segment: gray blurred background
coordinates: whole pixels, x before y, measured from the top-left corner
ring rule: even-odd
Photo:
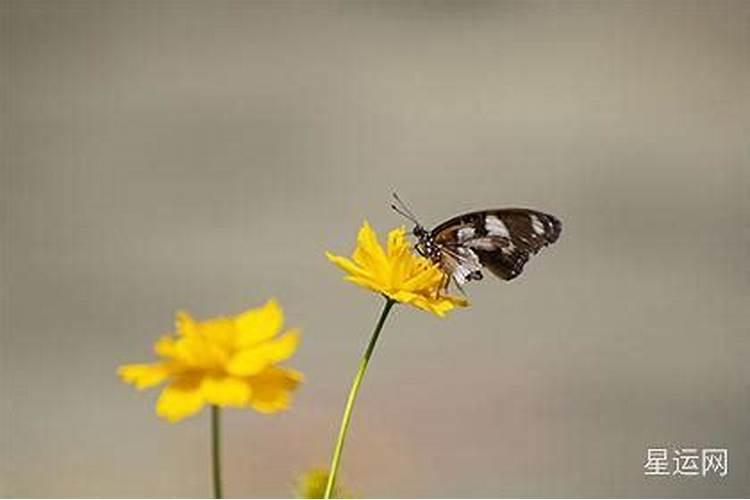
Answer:
[[[2,341],[0,437],[0,494],[5,496],[190,497],[210,495],[207,412],[174,426],[156,418],[153,407],[157,392],[139,393],[119,382],[114,372],[120,363],[151,360],[151,342],[172,327],[174,310],[185,307],[201,318],[240,311],[276,295],[286,308],[288,323],[304,329],[303,345],[290,363],[308,376],[291,412],[271,417],[238,410],[226,412],[225,480],[228,496],[288,496],[299,472],[327,464],[350,381],[381,304],[378,298],[346,283],[323,255],[326,249],[349,255],[358,226],[367,217],[381,233],[404,222],[388,208],[390,192],[396,188],[430,226],[465,209],[527,205],[556,214],[565,222],[562,239],[531,262],[522,277],[511,284],[490,278],[469,289],[473,307],[442,320],[401,306],[385,330],[361,393],[344,459],[343,482],[363,496],[750,496],[750,343],[748,339],[750,276],[750,2],[1,2],[2,39]],[[657,446],[729,448],[729,476],[722,478],[644,477],[646,450]]]

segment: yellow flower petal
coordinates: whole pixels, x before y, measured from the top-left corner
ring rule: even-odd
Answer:
[[[361,268],[355,263],[348,259],[347,258],[335,255],[329,252],[324,253],[328,259],[348,274],[353,275],[369,278],[371,277],[370,273]]]
[[[227,365],[227,371],[234,376],[247,376],[257,374],[269,365],[267,358],[255,349],[251,348],[234,354],[234,355]]]
[[[300,333],[298,329],[292,329],[279,337],[275,340],[265,343],[257,349],[262,351],[264,356],[272,363],[276,363],[284,361],[292,356],[296,350],[299,342]]]
[[[233,346],[235,334],[235,324],[233,319],[225,317],[218,317],[199,323],[197,328],[203,340],[211,345],[215,346],[223,351],[230,350]]]
[[[169,335],[165,335],[160,338],[154,345],[154,352],[158,355],[164,358],[173,358],[177,356],[177,352],[176,340],[173,336]]]
[[[209,375],[202,379],[200,390],[205,401],[211,404],[222,406],[232,406],[237,407],[246,405],[249,402],[251,394],[251,388],[248,382],[243,379],[227,375]]]
[[[405,228],[403,226],[390,231],[388,235],[387,250],[389,258],[392,259],[395,257],[399,256],[400,252],[407,246],[405,234],[406,234]]]
[[[413,290],[417,290],[435,288],[432,284],[439,280],[441,284],[445,278],[444,274],[435,266],[431,264],[426,264],[420,269],[416,270],[403,284],[403,288]]]
[[[189,313],[185,311],[178,311],[176,315],[175,325],[177,333],[182,336],[188,337],[197,335],[197,324]]]
[[[179,377],[164,388],[157,402],[156,411],[157,415],[164,418],[173,423],[192,415],[199,411],[204,406],[204,400],[201,390],[200,378],[193,375]]]
[[[273,413],[287,409],[290,405],[291,398],[290,395],[291,391],[295,390],[303,378],[301,373],[288,369],[277,367],[270,367],[257,375],[248,378],[253,390],[250,405],[257,411],[264,413]]]
[[[353,261],[365,269],[370,269],[376,273],[387,267],[388,262],[384,251],[377,239],[377,235],[369,223],[365,221],[359,231],[357,238],[357,246],[353,254]]]
[[[213,358],[210,352],[210,344],[203,338],[199,336],[192,337],[183,337],[175,344],[176,352],[176,358],[187,367],[191,369],[208,369],[214,367]]]
[[[130,364],[121,366],[117,371],[123,381],[131,384],[140,390],[155,386],[163,382],[170,374],[167,366],[162,363],[157,363],[153,364]]]
[[[270,299],[265,305],[259,308],[249,310],[239,315],[234,319],[235,327],[237,332],[236,343],[237,348],[241,349],[249,347],[275,336],[279,331],[283,324],[283,312],[280,306],[274,299]]]
[[[276,340],[265,342],[258,346],[243,350],[236,353],[232,358],[227,365],[228,372],[234,375],[241,376],[248,376],[257,374],[271,364],[288,359],[296,350],[299,340],[299,334],[298,330],[292,330],[276,339]]]
[[[391,293],[389,290],[381,286],[381,285],[377,280],[369,279],[362,278],[354,276],[346,276],[343,280],[353,283],[377,293],[382,293],[386,295],[390,295]]]

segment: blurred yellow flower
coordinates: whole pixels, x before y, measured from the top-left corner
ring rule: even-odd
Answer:
[[[298,479],[295,491],[297,498],[306,499],[323,499],[329,476],[329,470],[322,468],[312,469],[306,472]],[[359,497],[348,490],[336,487],[331,498],[344,499],[350,499]]]
[[[302,373],[275,365],[293,356],[298,344],[299,332],[295,328],[279,335],[283,325],[283,310],[273,298],[259,308],[246,311],[234,317],[220,317],[197,323],[187,312],[178,312],[176,316],[176,334],[165,335],[154,344],[154,351],[160,359],[156,363],[123,365],[117,370],[121,379],[141,390],[167,382],[157,402],[156,413],[171,422],[176,422],[197,412],[206,404],[222,407],[250,407],[262,413],[273,413],[289,408],[292,392],[302,380]]]
[[[326,252],[327,258],[348,274],[345,279],[370,290],[381,293],[393,301],[409,304],[442,317],[456,306],[465,306],[469,303],[463,299],[442,294],[445,277],[443,271],[429,260],[414,253],[406,237],[406,230],[402,227],[391,230],[388,236],[387,249],[383,249],[373,228],[365,221],[358,233],[357,244],[352,256],[352,260]]]

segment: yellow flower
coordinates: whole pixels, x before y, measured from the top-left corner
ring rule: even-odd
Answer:
[[[467,302],[463,299],[442,294],[443,283],[446,278],[442,270],[428,259],[415,254],[406,238],[406,233],[403,227],[392,230],[388,236],[387,251],[382,248],[372,227],[365,221],[360,229],[357,239],[357,245],[352,256],[352,260],[326,252],[327,258],[347,273],[346,280],[373,291],[380,293],[397,302],[409,304],[415,307],[431,312],[441,317],[456,306],[466,306]]]
[[[318,469],[312,469],[306,472],[298,479],[295,491],[297,498],[306,499],[320,499],[324,498],[325,489],[328,481],[329,473],[327,469],[320,468]],[[336,487],[332,498],[346,499],[356,498],[357,496],[345,489]]]
[[[156,413],[172,423],[196,413],[206,404],[224,407],[250,407],[262,413],[273,413],[289,408],[292,392],[302,380],[302,373],[276,365],[291,357],[298,345],[299,331],[294,329],[278,336],[283,324],[283,311],[273,298],[261,307],[246,311],[234,317],[220,317],[197,323],[187,312],[178,312],[176,318],[176,334],[165,335],[154,344],[154,351],[160,359],[156,363],[123,365],[117,370],[121,379],[141,390],[167,382],[157,402]]]

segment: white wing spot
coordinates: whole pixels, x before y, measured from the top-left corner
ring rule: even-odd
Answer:
[[[488,215],[485,219],[485,227],[489,235],[496,236],[500,236],[506,238],[510,238],[510,234],[506,226],[497,216],[493,215]]]
[[[458,230],[457,235],[459,243],[463,243],[468,240],[475,236],[475,229],[472,227],[464,227]]]
[[[533,231],[538,235],[543,235],[545,232],[545,226],[539,218],[539,217],[531,213],[530,217]]]
[[[474,252],[467,248],[458,248],[457,252],[460,258],[453,272],[453,276],[460,285],[466,284],[468,276],[477,271],[481,270],[481,264],[478,258]]]
[[[492,251],[496,249],[497,245],[496,240],[491,238],[485,237],[483,238],[476,238],[466,244],[471,248],[488,251]]]

